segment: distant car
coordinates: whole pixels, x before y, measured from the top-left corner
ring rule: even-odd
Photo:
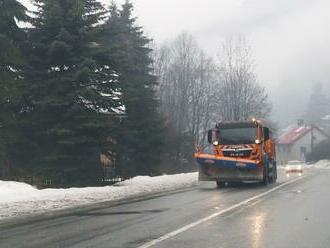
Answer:
[[[305,163],[302,161],[289,161],[285,168],[286,173],[303,173]]]

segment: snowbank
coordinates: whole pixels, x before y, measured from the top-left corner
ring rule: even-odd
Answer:
[[[193,186],[197,184],[197,173],[189,173],[187,174],[167,175],[155,177],[140,176],[117,184],[113,186],[99,187],[76,188],[62,189],[49,189],[39,190],[28,184],[16,182],[0,181],[0,220],[6,218],[31,214],[34,213],[39,213],[87,204],[114,200],[118,200],[136,196],[151,194]]]
[[[302,166],[307,169],[314,169],[312,168],[321,169],[330,169],[330,160],[321,160],[315,163],[305,164]],[[278,165],[278,168],[281,169],[286,169],[284,168],[288,165]]]
[[[311,168],[324,169],[330,169],[330,160],[321,160],[311,165]]]

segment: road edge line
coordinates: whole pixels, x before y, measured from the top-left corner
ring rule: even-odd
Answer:
[[[219,216],[223,214],[231,211],[247,204],[255,200],[263,197],[286,186],[294,183],[306,177],[307,176],[302,176],[279,185],[264,192],[247,199],[231,206],[219,211],[212,214],[208,216],[191,223],[184,226],[180,228],[166,234],[156,239],[154,239],[142,245],[137,247],[138,248],[148,248],[153,246],[159,243],[175,236],[203,223],[204,223]]]

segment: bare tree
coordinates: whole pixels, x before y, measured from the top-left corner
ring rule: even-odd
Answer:
[[[205,132],[216,118],[214,117],[216,102],[216,96],[219,89],[219,84],[217,80],[217,68],[213,60],[209,57],[201,50],[199,54],[196,55],[197,59],[197,65],[195,73],[195,80],[192,86],[191,91],[191,101],[190,118],[189,122],[190,126],[190,129],[194,136],[197,143],[201,144],[205,144]]]
[[[221,91],[218,97],[219,109],[219,115],[222,120],[232,120],[236,121],[241,120],[246,120],[252,117],[266,118],[270,114],[271,106],[268,96],[265,89],[261,87],[257,80],[255,70],[254,61],[251,53],[251,49],[243,36],[239,36],[239,37],[228,39],[222,44],[222,52],[219,57],[220,61],[220,69],[222,78],[221,83]]]
[[[158,94],[161,102],[161,111],[177,132],[182,135],[178,140],[178,144],[182,143],[185,135],[189,135],[194,137],[196,143],[202,146],[206,144],[205,136],[206,131],[216,122],[222,120],[244,120],[254,117],[264,118],[268,116],[271,108],[266,91],[258,83],[256,78],[254,62],[252,57],[250,48],[243,37],[228,40],[223,44],[221,57],[219,66],[216,65],[211,57],[207,56],[205,52],[200,48],[194,38],[186,32],[177,37],[175,41],[162,46],[156,53],[155,58],[155,73],[159,80]]]
[[[182,134],[187,133],[195,138],[197,143],[203,142],[205,135],[202,135],[210,122],[215,99],[214,90],[217,79],[216,75],[217,73],[216,67],[212,59],[205,54],[192,36],[186,33],[182,33],[175,41],[161,47],[157,52],[155,58],[155,73],[158,77],[159,81],[159,88],[158,92],[161,103],[161,111],[174,126],[177,131]]]

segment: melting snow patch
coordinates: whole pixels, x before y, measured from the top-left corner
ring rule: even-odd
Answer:
[[[330,169],[330,160],[321,160],[317,162],[313,164],[312,163],[312,168],[325,169]]]
[[[124,199],[136,196],[145,195],[179,189],[196,185],[198,182],[197,173],[190,173],[186,174],[167,175],[156,177],[141,176],[119,183],[114,186],[77,188],[61,189],[47,189],[39,190],[28,184],[18,182],[0,181],[0,220],[6,218],[44,212],[72,207],[81,205],[108,201]]]

